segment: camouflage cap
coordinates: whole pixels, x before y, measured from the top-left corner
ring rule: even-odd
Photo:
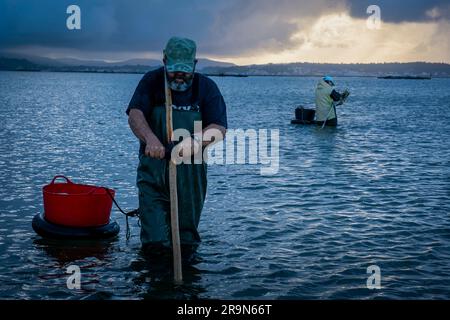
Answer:
[[[196,45],[194,41],[186,38],[174,37],[169,39],[163,52],[166,59],[166,67],[168,72],[185,72],[190,73],[194,71],[196,50]]]

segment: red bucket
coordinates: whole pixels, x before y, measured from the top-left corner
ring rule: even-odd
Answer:
[[[108,224],[110,219],[110,214],[112,206],[112,199],[115,195],[115,190],[89,185],[75,184],[64,176],[59,175],[54,177],[50,184],[43,187],[44,212],[44,216],[46,220],[52,223],[64,226],[77,227],[96,227]],[[55,183],[56,178],[64,178],[67,183]],[[106,189],[110,192],[111,196],[107,193]]]

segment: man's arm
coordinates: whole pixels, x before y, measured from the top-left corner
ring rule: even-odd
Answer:
[[[208,135],[206,139],[202,139],[202,147],[205,147],[211,144],[213,144],[223,140],[226,134],[226,128],[220,125],[212,123],[206,127],[202,130],[202,136]],[[190,137],[184,140],[177,146],[179,150],[179,155],[183,157],[183,150],[190,150],[188,155],[195,154],[202,150],[198,141]],[[195,132],[194,135],[195,137]]]
[[[152,135],[154,135],[148,124],[142,111],[138,109],[131,109],[129,113],[128,122],[129,125],[131,129],[135,136],[143,142],[145,143],[151,136]]]
[[[207,131],[211,129],[211,130],[214,129],[219,130],[221,133],[222,134],[218,137],[215,136],[214,140],[210,141],[202,141],[202,146],[204,147],[210,144],[218,142],[224,139],[227,131],[225,127],[223,126],[212,123],[202,130],[203,134]]]
[[[333,101],[338,103],[335,105],[342,105],[345,101],[349,95],[350,94],[348,90],[346,90],[342,93],[340,93],[335,90],[334,89],[330,95],[330,96],[333,100]]]
[[[341,100],[342,99],[342,95],[338,92],[336,90],[332,90],[331,94],[330,95],[330,96],[334,102],[337,102]]]
[[[195,138],[195,132],[194,134],[194,138],[184,139],[179,146],[182,155],[183,150],[190,150],[190,154],[195,154],[203,149],[200,147],[205,147],[223,140],[225,138],[227,122],[226,115],[226,108],[224,100],[216,84],[211,80],[207,78],[206,83],[208,94],[205,99],[205,103],[202,108],[202,119],[203,123],[207,124],[205,128],[202,131],[203,140],[200,146],[199,140]]]
[[[165,149],[164,147],[156,136],[152,131],[148,124],[142,111],[138,109],[131,109],[129,113],[128,123],[132,131],[136,137],[146,144],[145,151],[145,155],[150,157],[159,159],[163,159],[165,154]]]

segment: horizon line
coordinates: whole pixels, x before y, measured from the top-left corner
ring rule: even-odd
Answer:
[[[450,65],[450,62],[440,61],[423,61],[418,60],[412,61],[399,61],[355,62],[320,62],[304,61],[282,62],[270,62],[254,64],[237,64],[228,60],[217,59],[206,56],[200,56],[196,59],[204,59],[215,62],[232,64],[234,65],[229,67],[233,67],[260,66],[269,65],[307,64],[326,65],[352,65],[389,64],[410,64],[415,63],[438,64]],[[96,61],[111,64],[125,62],[129,60],[160,60],[156,58],[132,58],[120,60],[113,60],[97,58],[88,59],[71,56],[67,56],[58,58],[55,58],[43,55],[35,55],[17,54],[0,51],[0,58],[18,59],[41,58],[53,60],[71,59],[83,61]],[[162,63],[162,58],[160,62]]]

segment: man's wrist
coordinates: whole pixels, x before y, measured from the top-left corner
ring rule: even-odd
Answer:
[[[145,135],[145,141],[144,141],[146,144],[150,144],[156,137],[153,133],[148,133],[150,134]]]
[[[199,136],[194,134],[193,135],[192,133],[191,138],[200,145],[201,144],[201,140]]]

